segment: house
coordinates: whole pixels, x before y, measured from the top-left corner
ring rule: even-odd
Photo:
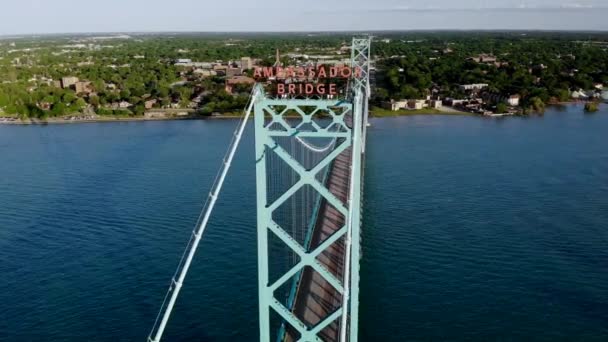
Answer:
[[[411,99],[407,100],[404,99],[400,100],[393,100],[384,102],[382,105],[384,108],[392,111],[396,111],[405,109],[408,110],[417,110],[425,108],[429,106],[429,103],[427,103],[427,100],[421,99]]]
[[[495,64],[493,63],[497,62],[497,57],[492,55],[486,54],[479,54],[481,55],[471,57],[470,59],[478,63]]]
[[[571,93],[571,97],[574,99],[587,99],[588,97],[586,93],[581,89],[580,90],[574,91]]]
[[[51,103],[47,102],[40,102],[38,105],[39,108],[43,110],[50,110],[52,105]]]
[[[255,79],[245,76],[234,76],[226,79],[226,91],[231,94],[233,90],[236,85],[251,85],[255,83]]]
[[[144,104],[145,109],[147,109],[148,110],[153,108],[153,107],[157,102],[156,98],[151,100],[145,101]]]
[[[132,104],[126,101],[121,101],[118,105],[119,108],[124,109],[128,108],[132,106]]]
[[[406,109],[408,106],[408,101],[406,100],[400,100],[396,101],[394,100],[390,100],[392,101],[387,101],[382,104],[384,108],[393,111],[397,111],[402,109]]]
[[[82,93],[90,94],[91,93],[94,91],[93,87],[91,83],[92,82],[79,81],[74,84],[74,88],[77,94]]]
[[[226,77],[232,78],[230,77],[238,76],[242,75],[242,71],[240,68],[236,68],[230,67],[231,68],[227,68],[225,72]]]
[[[252,57],[242,57],[241,60],[241,69],[244,70],[248,70],[253,68],[253,62],[251,58]]]
[[[515,107],[519,106],[520,102],[520,95],[512,95],[507,99],[507,103],[511,106]]]
[[[442,100],[430,100],[428,105],[429,107],[434,109],[438,109],[442,108],[443,104]]]
[[[428,106],[427,105],[426,100],[408,100],[408,109],[415,110],[419,110],[424,108]]]
[[[486,92],[482,94],[483,101],[484,100],[491,103],[505,103],[509,105],[510,106],[515,107],[519,106],[520,102],[520,95],[516,94],[508,96],[507,96],[500,94]]]
[[[470,84],[460,85],[459,88],[464,91],[469,91],[480,90],[488,87],[489,85],[487,84],[482,83],[478,84]]]
[[[213,70],[197,69],[193,71],[194,74],[200,77],[209,77],[217,75],[217,72]]]
[[[73,77],[69,76],[71,77],[63,77],[61,80],[61,87],[65,89],[66,88],[68,88],[74,85],[79,81],[78,77]]]

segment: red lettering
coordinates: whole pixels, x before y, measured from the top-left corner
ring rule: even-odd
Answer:
[[[332,78],[336,78],[338,75],[338,68],[336,67],[331,67],[330,70],[330,77]]]
[[[343,67],[341,70],[341,76],[344,78],[350,78],[352,74],[352,72],[350,68],[348,67]]]
[[[324,67],[320,67],[322,68],[319,68],[318,73],[318,77],[319,79],[323,78],[327,78],[327,74]]]
[[[314,93],[314,86],[312,84],[308,83],[306,83],[305,86],[305,92],[308,96],[309,95]]]
[[[316,91],[317,93],[322,95],[325,94],[326,90],[325,88],[325,84],[317,84],[316,87]]]
[[[332,95],[337,95],[336,84],[333,84],[333,83],[329,85],[329,94]]]
[[[308,77],[312,79],[313,78],[316,76],[315,70],[312,68],[309,69],[309,73]]]
[[[258,67],[257,66],[254,70],[254,78],[260,78],[262,77],[262,73],[260,68]]]
[[[276,67],[276,77],[278,78],[282,78],[286,77],[284,75],[284,71],[283,67]]]
[[[285,92],[285,84],[281,83],[277,84],[277,92],[279,95],[283,95]]]
[[[291,94],[295,94],[296,92],[296,85],[292,83],[288,85],[288,93]]]
[[[297,77],[300,78],[304,78],[305,76],[305,71],[303,67],[299,67],[297,71],[298,71],[298,73]]]
[[[274,69],[271,67],[264,67],[263,69],[263,73],[265,78],[269,78],[274,76]]]

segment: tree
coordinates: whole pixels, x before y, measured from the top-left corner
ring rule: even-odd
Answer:
[[[100,98],[98,96],[94,95],[89,98],[89,104],[97,108],[100,104]]]
[[[62,97],[62,101],[66,104],[69,104],[76,100],[77,98],[73,91],[69,90],[71,91],[67,91]]]
[[[66,112],[66,105],[62,102],[58,102],[53,105],[51,109],[51,114],[54,116],[60,116],[65,114]]]
[[[130,90],[126,89],[124,89],[120,91],[120,99],[123,100],[127,100],[131,97],[131,93]]]
[[[80,111],[84,109],[87,105],[86,101],[82,98],[78,98],[75,102],[73,106],[75,110]]]
[[[584,111],[588,113],[590,113],[597,112],[599,109],[599,105],[595,102],[589,102],[585,104]]]
[[[133,109],[134,114],[138,116],[142,116],[145,112],[145,106],[142,104],[137,104]]]
[[[505,103],[500,102],[502,103],[498,103],[496,107],[496,113],[501,114],[507,113],[508,107]]]

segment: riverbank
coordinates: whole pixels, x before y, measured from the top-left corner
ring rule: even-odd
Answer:
[[[370,115],[373,117],[394,117],[398,116],[419,115],[456,115],[473,116],[477,114],[457,110],[450,107],[442,107],[439,109],[431,108],[427,108],[416,110],[402,110],[394,111],[377,107],[372,107],[370,110]]]
[[[230,112],[222,115],[206,116],[195,115],[181,116],[152,117],[138,116],[109,116],[98,115],[90,117],[85,116],[79,117],[75,116],[67,118],[48,118],[44,120],[38,119],[32,119],[22,120],[17,117],[4,117],[0,116],[0,125],[4,124],[11,125],[35,125],[58,124],[92,123],[115,122],[155,121],[192,120],[227,120],[240,119],[243,114]],[[393,111],[376,107],[370,108],[370,115],[377,118],[422,115],[447,115],[470,116],[475,116],[478,114],[461,111],[445,106],[440,109],[427,108],[418,110],[403,110]],[[563,103],[547,105],[547,107],[564,107],[580,105],[583,102],[565,102]],[[493,115],[494,116],[504,116],[507,114]]]
[[[22,120],[18,118],[10,117],[0,117],[0,124],[15,125],[35,125],[58,124],[96,123],[111,122],[124,122],[147,121],[162,121],[185,120],[232,119],[237,119],[241,116],[231,113],[230,115],[214,116],[181,116],[159,117],[150,117],[110,116],[99,116],[84,118],[49,118],[44,120],[38,119],[32,119]]]

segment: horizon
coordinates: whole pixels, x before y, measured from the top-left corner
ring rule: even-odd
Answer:
[[[0,39],[13,39],[42,37],[81,36],[100,35],[104,34],[111,35],[158,35],[181,34],[203,34],[218,35],[225,34],[229,35],[284,34],[290,35],[317,34],[372,34],[376,33],[391,34],[424,33],[517,33],[521,34],[528,33],[546,33],[599,34],[608,33],[608,28],[604,29],[571,29],[567,30],[563,29],[502,29],[499,28],[495,29],[394,29],[346,30],[319,30],[315,31],[311,30],[291,31],[257,31],[253,30],[247,31],[191,31],[185,30],[149,31],[142,30],[138,31],[97,31],[65,32],[48,32],[50,33],[39,32],[16,34],[0,34]]]

